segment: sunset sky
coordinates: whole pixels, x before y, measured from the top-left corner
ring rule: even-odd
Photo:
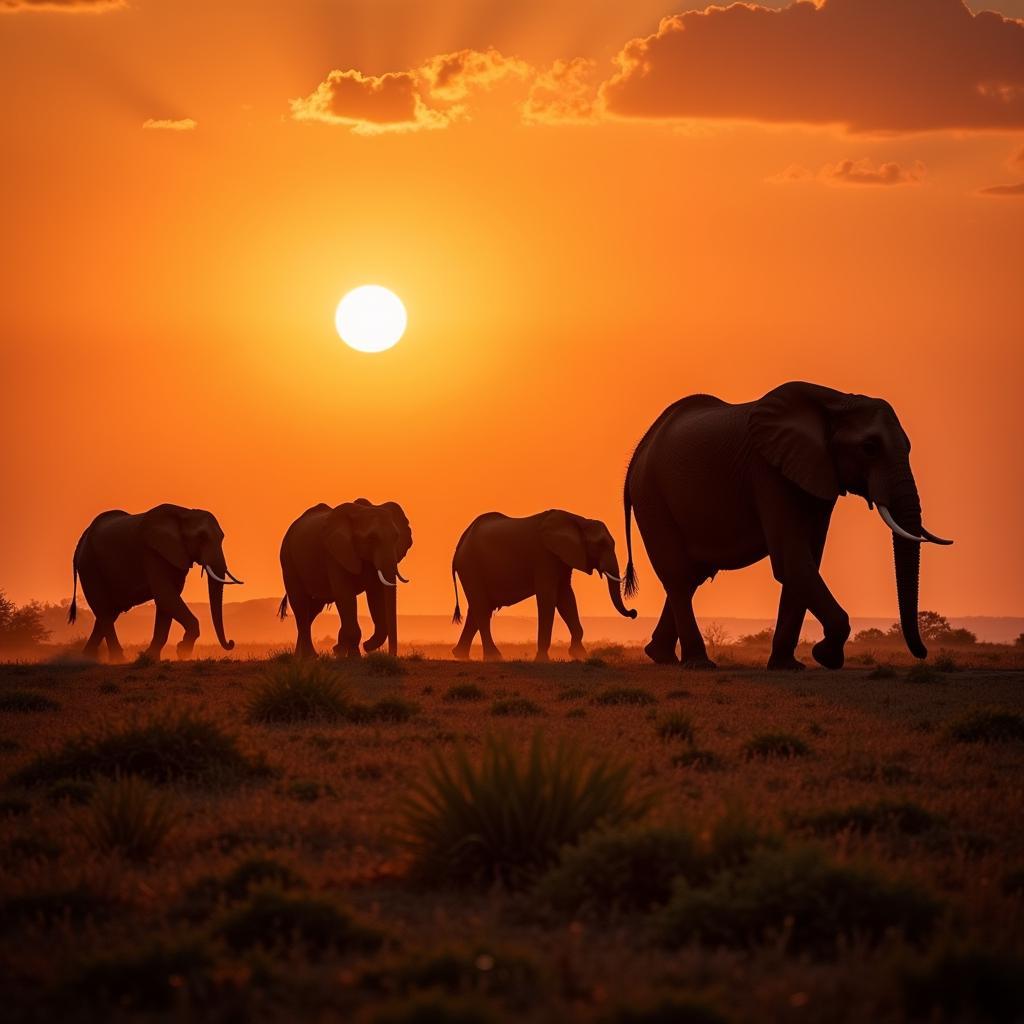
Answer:
[[[923,552],[921,606],[952,614],[1024,614],[1021,457],[1024,395],[1024,0],[966,7],[958,0],[855,0],[717,8],[682,1],[424,0],[0,0],[0,382],[4,435],[0,450],[0,587],[17,601],[70,597],[73,546],[93,515],[109,507],[140,511],[164,501],[211,509],[221,521],[231,570],[248,583],[232,599],[282,595],[278,549],[286,526],[309,505],[358,497],[402,502],[414,527],[402,611],[450,613],[452,549],[468,521],[491,508],[517,516],[559,506],[607,521],[624,561],[621,484],[632,446],[667,403],[696,391],[745,402],[792,378],[888,398],[908,431],[928,528],[957,544]],[[839,502],[825,557],[824,577],[851,615],[896,615],[889,532],[859,498]],[[397,347],[375,356],[353,352],[339,341],[332,318],[341,295],[363,283],[385,284],[405,301],[410,327]],[[702,587],[695,607],[703,615],[774,616],[779,593],[766,562]],[[639,544],[640,613],[657,615],[664,597]],[[612,613],[597,579],[575,586],[583,613]],[[205,598],[196,571],[185,595]]]

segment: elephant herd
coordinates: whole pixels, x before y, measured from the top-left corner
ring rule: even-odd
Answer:
[[[633,515],[667,599],[645,652],[654,662],[712,669],[691,603],[696,588],[722,570],[745,568],[767,556],[782,591],[768,668],[786,670],[804,668],[794,655],[807,610],[821,623],[824,636],[813,648],[813,657],[826,668],[841,668],[851,621],[819,574],[831,514],[839,495],[862,496],[892,531],[900,622],[908,650],[919,659],[928,654],[918,631],[917,605],[921,543],[950,544],[926,530],[909,458],[910,441],[891,406],[883,400],[792,381],[751,402],[732,404],[708,395],[689,395],[665,409],[643,436],[629,462],[623,494],[627,563],[621,579],[614,541],[604,522],[556,509],[517,519],[493,511],[477,517],[460,537],[452,562],[456,623],[461,623],[460,581],[469,607],[454,656],[466,659],[479,632],[485,659],[500,659],[489,625],[494,611],[534,596],[538,607],[537,660],[547,660],[556,610],[570,631],[570,656],[584,658],[583,632],[572,587],[572,570],[606,576],[612,606],[624,617],[637,617],[622,602],[637,591],[630,530]],[[181,597],[188,570],[197,563],[208,578],[211,617],[220,645],[230,651],[223,624],[223,586],[242,583],[227,569],[221,527],[211,512],[165,504],[136,515],[114,509],[96,517],[80,538],[73,557],[74,590],[68,621],[75,622],[78,578],[96,621],[83,653],[95,657],[104,641],[111,661],[123,656],[113,625],[123,611],[152,599],[156,607],[153,637],[146,654],[158,659],[174,619],[185,629],[177,655],[189,657],[200,632],[198,621]],[[357,658],[361,639],[356,597],[364,593],[374,629],[362,649],[397,651],[397,587],[406,581],[398,568],[413,542],[408,518],[398,502],[375,504],[361,498],[333,507],[322,503],[307,510],[289,526],[279,551],[286,594],[278,609],[283,619],[290,603],[297,626],[297,656],[314,656],[311,623],[328,604],[335,603],[340,620],[336,655]]]

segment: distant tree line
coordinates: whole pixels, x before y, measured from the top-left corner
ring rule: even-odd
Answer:
[[[19,648],[32,647],[46,642],[51,632],[44,626],[43,616],[46,609],[38,602],[34,601],[18,606],[0,590],[0,648]]]
[[[918,615],[918,625],[921,636],[925,643],[963,645],[977,644],[977,634],[965,628],[953,628],[945,616],[930,610],[919,610]],[[857,642],[877,642],[902,639],[902,630],[898,622],[892,624],[887,631],[875,628],[871,628],[858,632],[853,639]]]

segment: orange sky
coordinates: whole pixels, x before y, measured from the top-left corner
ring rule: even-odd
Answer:
[[[622,552],[621,481],[631,447],[665,404],[699,390],[742,402],[794,377],[890,399],[914,443],[913,461],[929,528],[958,542],[923,554],[921,605],[953,614],[1024,614],[1021,459],[1024,286],[1024,23],[973,15],[956,0],[841,0],[779,12],[754,8],[681,16],[702,4],[376,0],[134,0],[129,4],[0,0],[0,361],[4,438],[0,453],[0,585],[17,601],[69,597],[71,552],[83,527],[106,507],[140,511],[164,500],[211,509],[221,519],[231,569],[247,581],[244,597],[281,595],[278,543],[289,522],[313,502],[398,499],[414,524],[404,611],[448,612],[451,550],[465,525],[482,510],[524,514],[557,505],[607,520]],[[851,614],[896,616],[888,532],[857,498],[838,505],[823,572]],[[384,283],[405,300],[411,327],[397,348],[373,357],[349,351],[334,334],[333,307],[351,286]],[[778,592],[765,563],[702,587],[696,606],[703,615],[774,615]],[[639,611],[656,615],[663,596],[642,554]],[[584,613],[610,612],[600,583],[576,585]],[[1008,17],[1024,19],[1024,0],[992,5]]]

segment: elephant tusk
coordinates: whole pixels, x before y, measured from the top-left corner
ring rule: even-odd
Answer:
[[[897,524],[886,506],[878,504],[877,510],[881,518],[894,534],[902,538],[918,543],[924,543],[926,539],[912,534],[905,530]]]
[[[244,581],[237,579],[230,571],[226,569],[225,571],[226,575],[231,581],[233,584],[240,585],[244,585]]]
[[[210,578],[218,582],[226,585],[230,585],[230,581],[219,576],[208,566],[205,565],[203,567],[208,574]]]
[[[380,580],[384,585],[391,587],[396,587],[398,583],[393,583],[388,581],[385,577],[380,569],[378,569],[377,573]]]
[[[950,545],[954,543],[952,540],[944,539],[932,534],[922,526],[922,533],[925,539],[932,543],[940,545]]]
[[[396,576],[397,580],[404,584],[408,584],[410,581],[406,578],[401,575],[396,568]]]
[[[606,573],[608,579],[621,584],[623,582],[621,578],[614,575],[610,573]]]

